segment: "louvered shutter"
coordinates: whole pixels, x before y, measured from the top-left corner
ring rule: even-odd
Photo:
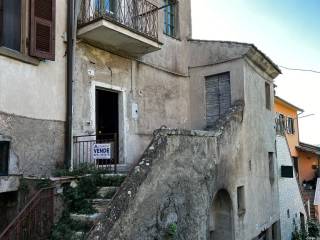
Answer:
[[[213,125],[219,117],[220,113],[219,100],[219,77],[217,76],[212,76],[212,77],[207,78],[205,83],[206,87],[206,114],[207,126],[209,127],[213,126]]]
[[[30,23],[30,55],[38,58],[51,60],[55,60],[55,11],[55,0],[31,0],[31,6],[30,4],[31,9],[30,16],[31,16]]]
[[[205,82],[206,94],[206,118],[208,127],[212,127],[218,119],[227,113],[231,106],[231,97],[230,76],[230,72],[207,77]]]

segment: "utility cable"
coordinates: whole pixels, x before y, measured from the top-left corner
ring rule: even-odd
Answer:
[[[307,69],[293,68],[286,67],[284,66],[278,65],[279,67],[289,70],[298,71],[309,72],[316,73],[320,74],[320,71],[313,70],[311,69]]]

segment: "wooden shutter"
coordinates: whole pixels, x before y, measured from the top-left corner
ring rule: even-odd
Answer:
[[[30,18],[31,16],[30,23],[30,55],[38,58],[51,60],[55,60],[55,11],[55,0],[32,0],[30,5],[31,9]]]
[[[211,128],[219,117],[220,113],[219,106],[219,81],[218,76],[214,76],[207,78],[205,83],[206,91],[206,114],[207,126]]]
[[[212,127],[217,120],[227,113],[231,106],[231,97],[230,76],[230,72],[207,77],[205,82],[206,92],[206,112],[207,126]]]

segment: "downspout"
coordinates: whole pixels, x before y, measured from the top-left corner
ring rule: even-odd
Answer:
[[[74,34],[75,24],[74,26],[75,18],[75,10],[74,12],[75,7],[74,0],[67,0],[68,4],[67,8],[67,79],[66,90],[67,94],[66,119],[66,128],[65,153],[65,157],[64,164],[66,169],[69,169],[71,165],[72,157],[73,134],[72,134],[73,100],[73,77],[74,55]]]

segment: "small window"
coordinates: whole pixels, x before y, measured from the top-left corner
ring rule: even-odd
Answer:
[[[266,82],[265,85],[265,92],[266,108],[269,110],[271,110],[271,103],[270,88],[270,84]]]
[[[268,154],[269,166],[269,175],[270,183],[273,184],[275,179],[274,163],[274,154],[273,152],[269,152]]]
[[[286,119],[284,115],[279,113],[277,113],[276,116],[276,129],[278,134],[280,134],[284,135],[285,134],[286,126]]]
[[[292,157],[292,160],[294,165],[294,169],[296,173],[297,175],[298,173],[298,158],[296,157]]]
[[[1,46],[17,51],[20,51],[21,45],[21,0],[0,0],[0,40]]]
[[[177,23],[176,14],[176,5],[175,1],[171,0],[164,0],[164,6],[165,4],[164,13],[164,34],[165,34],[172,37],[176,37],[176,21]]]
[[[238,210],[238,214],[240,215],[245,213],[245,197],[244,186],[240,186],[238,187],[237,188],[237,198]]]
[[[286,178],[293,178],[293,167],[291,166],[281,166],[281,177]]]
[[[9,156],[9,142],[7,141],[0,141],[0,176],[4,176],[8,175]]]
[[[287,218],[290,218],[290,211],[291,210],[287,209]]]
[[[293,134],[295,133],[294,124],[294,119],[289,117],[287,117],[287,133],[289,134]]]

